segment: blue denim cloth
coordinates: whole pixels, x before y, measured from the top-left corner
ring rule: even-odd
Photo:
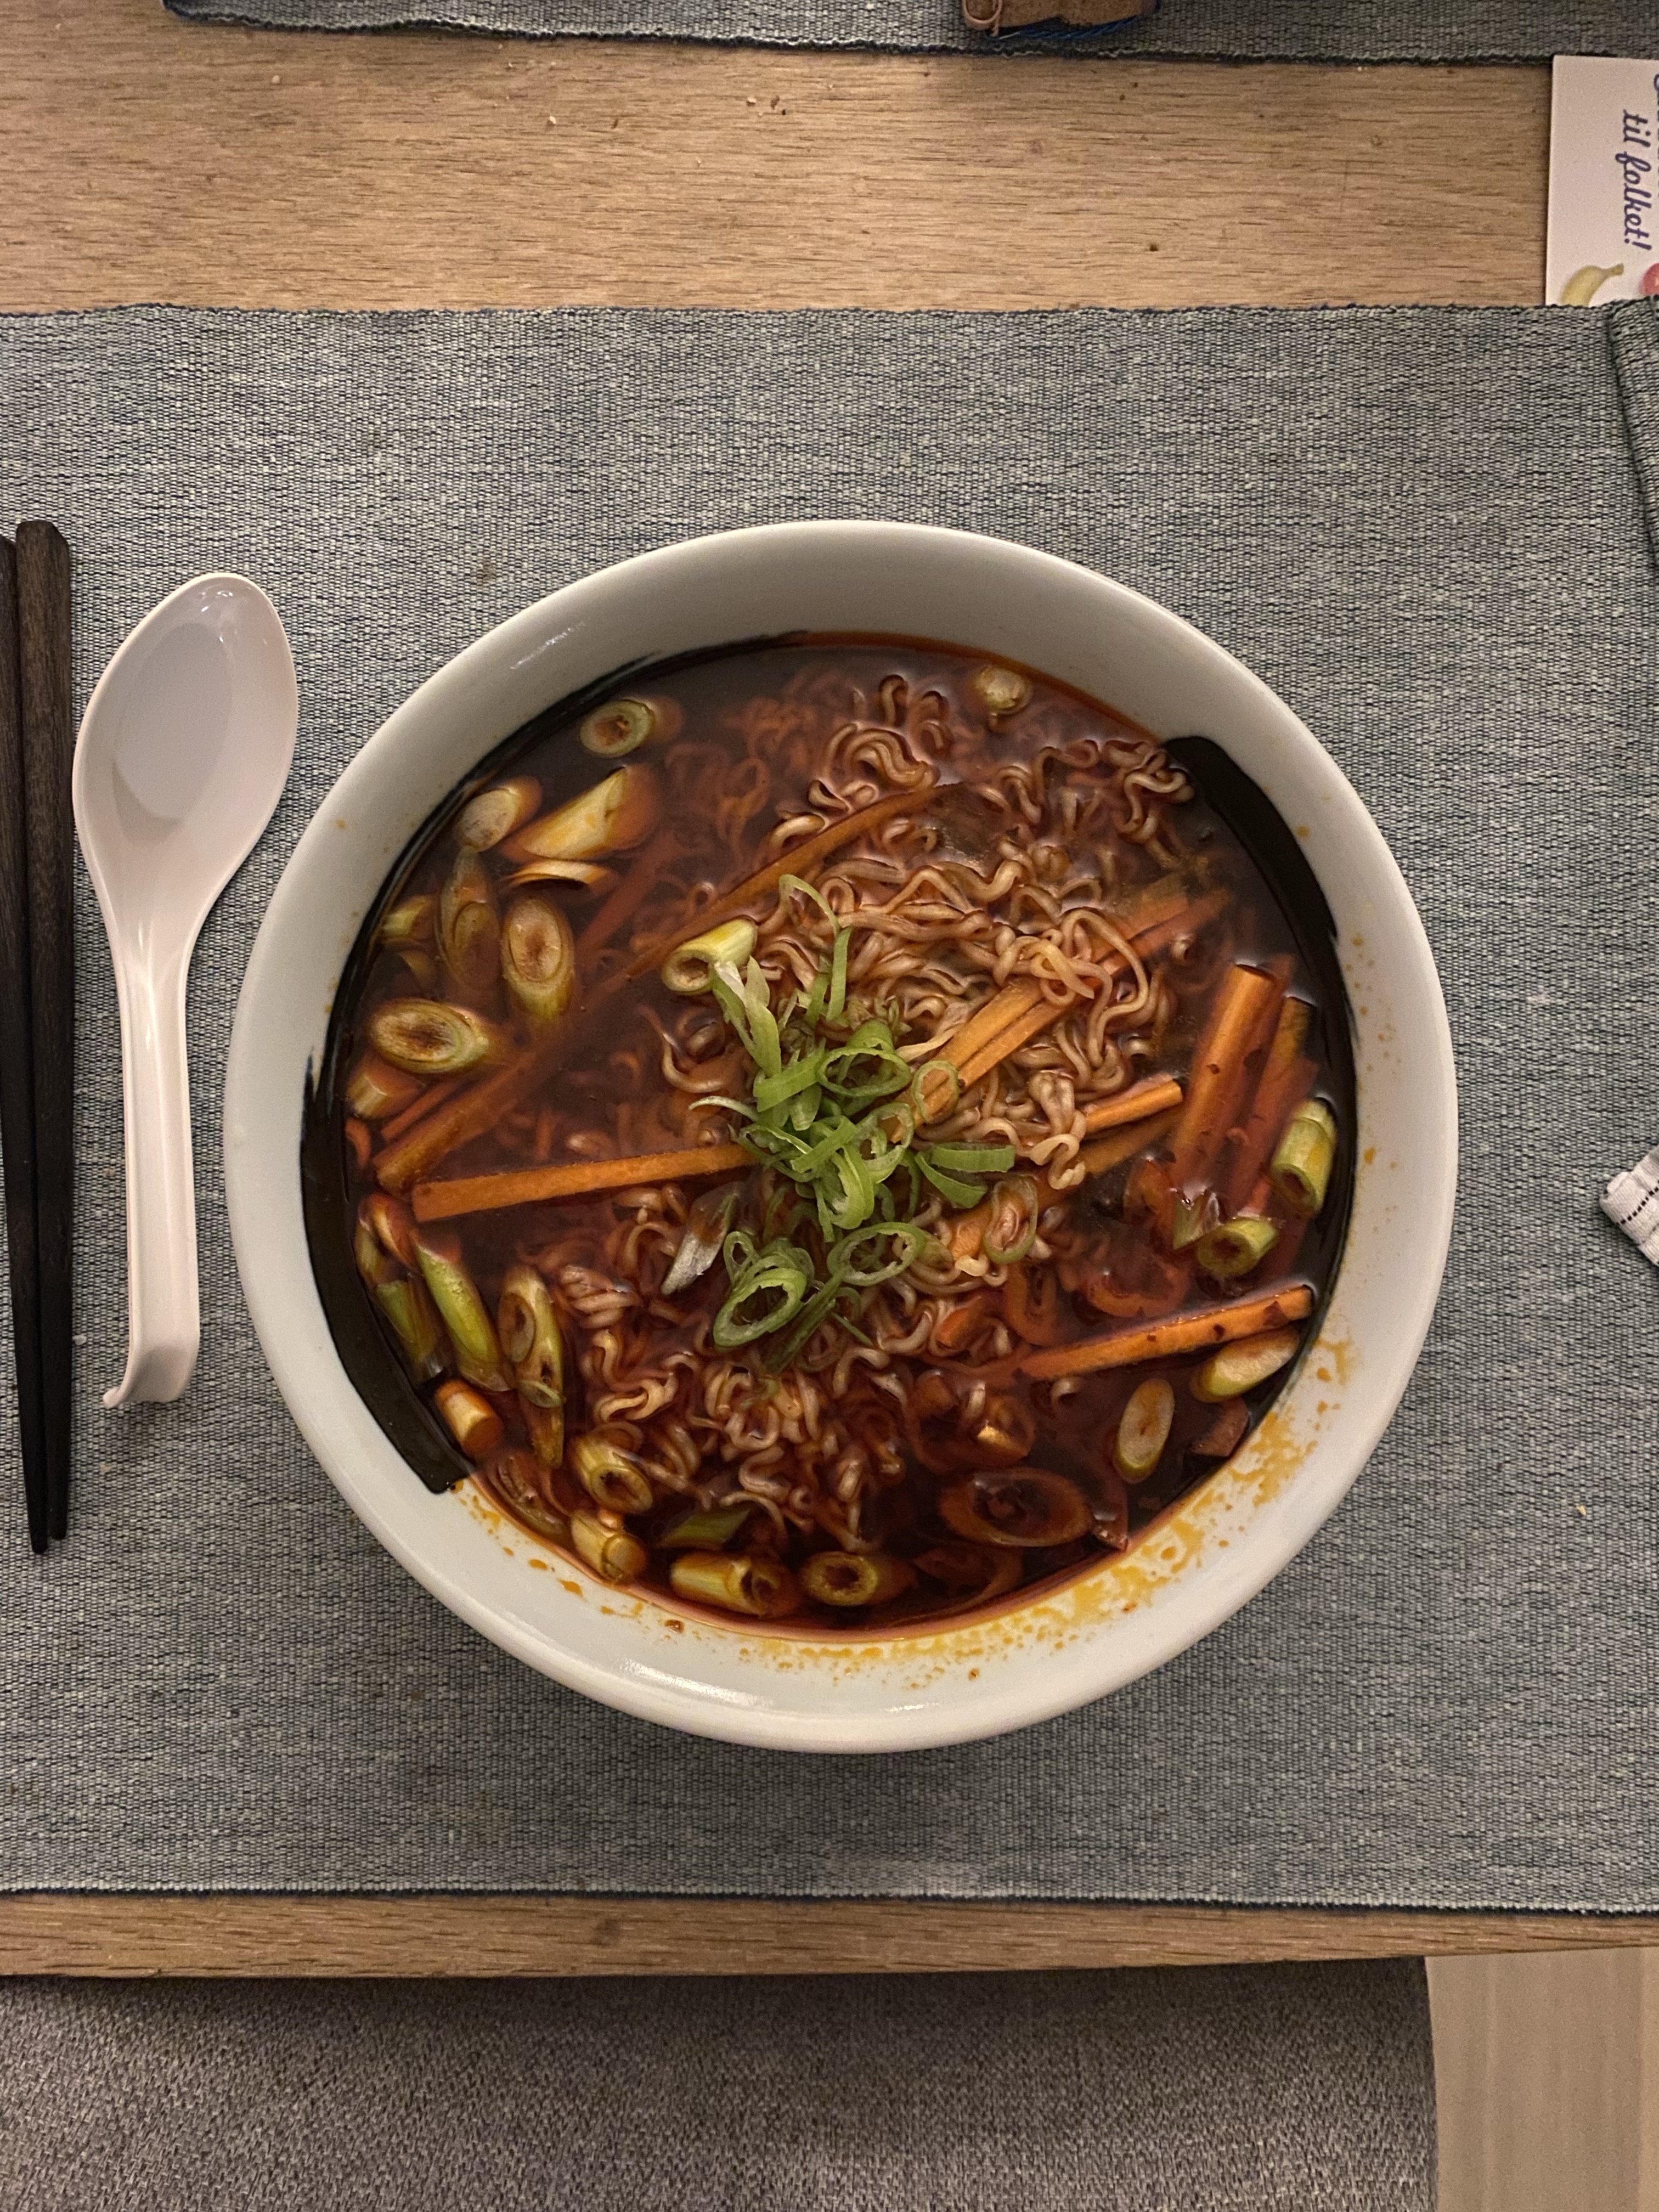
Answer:
[[[76,549],[80,694],[141,612],[191,572],[228,566],[270,586],[292,631],[303,696],[299,757],[283,807],[204,933],[191,992],[205,1335],[198,1380],[178,1407],[101,1410],[125,1343],[116,1013],[95,908],[82,886],[76,1492],[70,1545],[43,1562],[27,1553],[13,1433],[3,1431],[12,1508],[0,1568],[0,1884],[9,1887],[520,1889],[1659,1909],[1659,1279],[1596,1208],[1601,1183],[1659,1137],[1653,748],[1659,728],[1659,598],[1642,501],[1659,485],[1659,307],[880,315],[628,311],[349,316],[140,310],[0,321],[0,516],[52,515]],[[496,619],[602,563],[696,532],[774,518],[878,514],[984,528],[1091,563],[1176,608],[1238,653],[1301,712],[1349,772],[1402,861],[1442,964],[1466,1115],[1461,1205],[1442,1312],[1401,1413],[1348,1501],[1302,1556],[1237,1618],[1156,1675],[1086,1711],[991,1744],[852,1763],[724,1747],[619,1717],[540,1678],[479,1638],[415,1584],[355,1522],[307,1455],[266,1376],[234,1274],[219,1181],[220,1075],[245,955],[288,851],[346,759],[422,677]]]
[[[0,2200],[17,2212],[1431,2212],[1436,2199],[1433,2078],[1424,1970],[1418,1961],[1052,1974],[515,1983],[0,1983],[9,2087],[0,2105]]]
[[[1066,27],[991,38],[965,27],[958,0],[167,0],[174,13],[194,21],[229,21],[278,28],[340,30],[416,25],[526,36],[632,37],[789,46],[1141,56],[1277,60],[1542,62],[1557,53],[1638,55],[1653,49],[1656,20],[1647,0],[1402,0],[1381,7],[1373,0],[1166,0],[1153,16],[1098,30]]]

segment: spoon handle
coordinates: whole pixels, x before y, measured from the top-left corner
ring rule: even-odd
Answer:
[[[191,1377],[199,1349],[200,1327],[185,999],[190,956],[185,951],[117,964],[122,1047],[129,1291],[129,1349],[124,1378],[102,1400],[106,1407],[137,1401],[163,1402],[178,1398]]]

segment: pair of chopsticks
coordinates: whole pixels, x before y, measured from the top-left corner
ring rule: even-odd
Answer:
[[[0,1126],[20,1430],[30,1542],[37,1553],[67,1532],[70,1467],[74,1033],[71,599],[70,550],[50,522],[23,521],[13,543],[0,536]]]

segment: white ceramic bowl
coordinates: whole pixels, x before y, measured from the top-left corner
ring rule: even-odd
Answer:
[[[1433,963],[1410,893],[1354,790],[1300,720],[1239,663],[1173,614],[1085,569],[1009,543],[908,525],[834,522],[771,526],[671,546],[573,584],[499,626],[428,678],[364,745],[305,832],[274,896],[249,963],[233,1031],[225,1105],[226,1180],[231,1224],[252,1316],[276,1381],[308,1443],[356,1513],[426,1588],[497,1644],[549,1674],[623,1710],[693,1731],[755,1744],[823,1751],[887,1751],[981,1737],[1047,1717],[1112,1691],[1182,1650],[1236,1611],[1306,1543],[1359,1474],[1402,1395],[1431,1316],[1449,1232],[1455,1172],[1455,1090],[1448,1026]],[[488,750],[549,704],[628,663],[793,629],[880,632],[951,641],[1050,672],[1169,737],[1200,732],[1220,741],[1294,825],[1333,908],[1355,1010],[1360,1166],[1346,1249],[1316,1343],[1244,1449],[1125,1554],[991,1620],[869,1640],[793,1638],[679,1619],[660,1602],[603,1587],[482,1508],[471,1486],[434,1496],[410,1471],[352,1388],[334,1348],[313,1278],[301,1212],[299,1139],[307,1069],[320,1064],[334,988],[356,933],[393,860],[428,815]]]

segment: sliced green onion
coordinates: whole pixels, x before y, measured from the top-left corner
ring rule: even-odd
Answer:
[[[1280,1139],[1271,1162],[1270,1175],[1273,1188],[1297,1214],[1307,1219],[1316,1216],[1323,1206],[1334,1160],[1337,1134],[1335,1119],[1323,1101],[1310,1098],[1297,1108]]]
[[[793,1361],[832,1312],[849,1338],[869,1341],[860,1319],[860,1295],[900,1274],[934,1243],[914,1218],[930,1184],[957,1206],[972,1206],[984,1195],[981,1178],[1012,1168],[1012,1146],[955,1143],[917,1147],[919,1077],[896,1047],[899,1008],[854,1013],[843,1042],[821,1038],[817,1024],[845,1012],[851,928],[841,927],[807,994],[791,993],[775,1004],[758,960],[714,962],[710,988],[753,1066],[749,1098],[702,1098],[697,1105],[729,1109],[744,1123],[741,1141],[757,1159],[773,1166],[790,1188],[768,1199],[761,1238],[730,1226],[730,1211],[703,1223],[692,1217],[664,1287],[672,1294],[708,1269],[720,1229],[728,1290],[712,1326],[714,1344],[728,1351],[767,1337],[763,1364],[775,1373]],[[803,891],[833,922],[834,910],[816,887],[786,875],[780,892]],[[1034,1237],[1037,1186],[1028,1176],[1013,1188],[1028,1197],[1022,1233]],[[919,1074],[947,1071],[951,1097],[960,1095],[959,1073],[942,1060]],[[798,1241],[803,1223],[813,1225],[805,1244]]]
[[[409,945],[428,943],[432,938],[437,906],[436,897],[431,895],[417,895],[401,901],[385,915],[377,932],[376,943],[398,951]]]
[[[741,1183],[732,1183],[701,1194],[690,1207],[681,1242],[662,1286],[663,1296],[671,1297],[698,1279],[718,1259],[743,1188]]]
[[[994,1267],[1017,1264],[1026,1257],[1036,1241],[1037,1217],[1041,1208],[1041,1193],[1036,1179],[1027,1174],[1005,1176],[992,1191],[990,1216],[981,1242],[981,1252]]]
[[[711,989],[714,969],[722,963],[736,968],[751,957],[757,939],[754,923],[739,917],[682,942],[662,963],[661,980],[668,989],[682,995],[696,995]]]
[[[435,1310],[422,1282],[413,1278],[398,1278],[376,1284],[375,1294],[399,1340],[417,1380],[425,1380],[442,1370],[442,1334]]]
[[[1198,1239],[1194,1253],[1200,1269],[1219,1280],[1231,1280],[1251,1272],[1263,1261],[1278,1240],[1279,1231],[1272,1221],[1255,1216],[1243,1216],[1219,1224]]]
[[[766,1352],[765,1365],[775,1375],[789,1366],[804,1349],[817,1328],[844,1295],[844,1286],[837,1280],[821,1285],[811,1297],[802,1306],[787,1334]]]
[[[923,1176],[956,1207],[967,1208],[977,1204],[983,1194],[982,1186],[965,1181],[935,1166],[924,1151],[919,1149],[911,1155]]]
[[[649,1510],[654,1498],[649,1481],[626,1449],[617,1439],[597,1430],[577,1437],[570,1448],[574,1474],[596,1504],[623,1515]]]
[[[1175,1393],[1169,1380],[1158,1376],[1141,1382],[1132,1393],[1121,1413],[1114,1445],[1114,1460],[1120,1475],[1128,1483],[1142,1482],[1154,1471],[1167,1443],[1175,1413]]]
[[[892,1096],[910,1087],[911,1070],[895,1048],[890,1029],[884,1020],[872,1018],[860,1024],[845,1045],[827,1055],[822,1080],[824,1087],[848,1104],[866,1103]]]
[[[751,1121],[755,1117],[755,1110],[751,1103],[732,1097],[716,1094],[699,1096],[693,1103],[695,1107],[702,1109],[717,1108],[738,1113]]]
[[[778,878],[778,890],[781,894],[792,891],[800,891],[818,906],[833,927],[837,925],[838,918],[824,895],[818,888],[798,875],[786,872]]]
[[[527,1402],[550,1411],[564,1405],[564,1362],[562,1337],[544,1280],[538,1269],[520,1262],[507,1269],[497,1309],[498,1340],[513,1370],[515,1386]]]
[[[828,1000],[826,1009],[827,1018],[832,1021],[840,1020],[845,1007],[848,966],[852,932],[849,927],[838,930],[833,946]]]
[[[751,1031],[756,1042],[756,1056],[764,1073],[775,1075],[781,1072],[782,1058],[779,1025],[769,1002],[769,995],[764,975],[757,961],[751,957],[744,971],[744,999],[750,1012]]]
[[[1183,1192],[1177,1196],[1170,1233],[1171,1249],[1180,1253],[1196,1244],[1220,1221],[1219,1203],[1214,1193],[1206,1189],[1194,1196]]]
[[[695,1548],[720,1552],[743,1527],[756,1506],[750,1502],[734,1502],[713,1507],[693,1509],[672,1522],[656,1540],[664,1548]]]
[[[891,1222],[869,1225],[839,1240],[826,1256],[830,1277],[860,1288],[872,1287],[899,1274],[918,1257],[927,1241],[926,1233],[911,1222]],[[868,1244],[877,1250],[896,1241],[900,1250],[882,1259],[865,1261],[860,1256],[861,1249]]]
[[[874,1209],[875,1182],[868,1164],[854,1147],[836,1152],[830,1164],[830,1171],[840,1183],[838,1192],[827,1188],[828,1175],[819,1187],[819,1213],[826,1230],[843,1231],[856,1228],[868,1220]]]
[[[403,1073],[428,1079],[461,1074],[503,1057],[507,1043],[501,1030],[471,1008],[446,1002],[416,999],[398,999],[383,1001],[368,1022],[368,1042],[381,1058]]]
[[[782,1057],[777,1023],[771,1007],[764,975],[752,957],[741,975],[732,963],[720,962],[713,970],[712,987],[718,1000],[750,1056],[765,1074],[776,1075],[781,1071]]]
[[[741,974],[729,963],[717,963],[710,977],[710,988],[726,1019],[737,1034],[739,1040],[751,1060],[758,1058],[750,1027]]]
[[[732,1612],[763,1618],[778,1617],[795,1610],[799,1603],[799,1589],[791,1571],[768,1555],[748,1556],[693,1551],[679,1554],[671,1565],[670,1581],[674,1592],[687,1601],[705,1603]]]
[[[684,720],[679,702],[665,698],[620,697],[592,712],[580,725],[579,738],[586,750],[604,758],[622,758],[651,740],[665,741],[678,734]]]
[[[421,1274],[454,1347],[461,1376],[486,1391],[506,1392],[513,1384],[504,1363],[494,1322],[462,1258],[459,1237],[451,1233],[423,1230],[416,1232],[414,1247]]]
[[[776,1074],[757,1077],[753,1087],[755,1105],[762,1117],[806,1091],[818,1087],[828,1053],[823,1048],[791,1061]]]
[[[937,1058],[923,1063],[915,1072],[911,1086],[911,1101],[919,1116],[924,1119],[943,1120],[956,1110],[962,1093],[961,1074],[955,1064],[947,1059]],[[931,1080],[934,1076],[943,1076],[951,1086],[949,1098],[934,1110],[926,1103]]]
[[[628,1531],[599,1511],[576,1510],[570,1517],[571,1541],[580,1559],[607,1581],[620,1583],[635,1579],[649,1564],[647,1548]]]
[[[1013,1146],[978,1146],[940,1142],[928,1146],[928,1157],[939,1166],[950,1172],[1002,1174],[1013,1167],[1016,1157]]]
[[[721,1349],[732,1350],[782,1328],[794,1317],[806,1297],[814,1273],[810,1258],[801,1249],[780,1238],[755,1254],[750,1240],[734,1231],[726,1240],[726,1263],[732,1287],[712,1326],[713,1340]]]
[[[880,1553],[859,1555],[825,1551],[811,1556],[801,1570],[800,1583],[807,1595],[818,1602],[842,1608],[881,1603],[902,1593],[915,1582],[915,1571],[902,1561]]]
[[[860,1126],[843,1115],[833,1114],[818,1123],[821,1133],[817,1144],[802,1149],[790,1170],[800,1181],[815,1181],[834,1155],[858,1143]]]
[[[988,665],[979,669],[971,679],[972,688],[992,725],[1020,711],[1029,702],[1033,693],[1030,681],[1022,672],[995,665]]]

